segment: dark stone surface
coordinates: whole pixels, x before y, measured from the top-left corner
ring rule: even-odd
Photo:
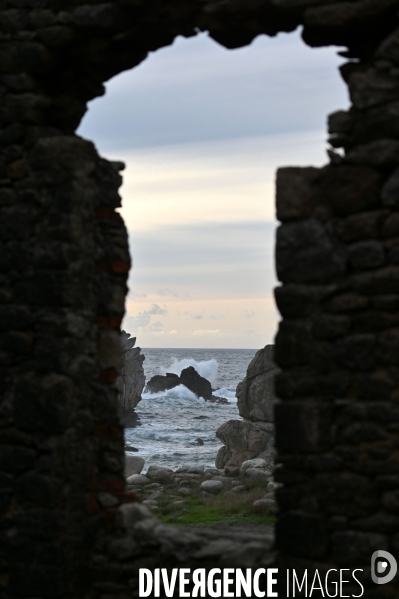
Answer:
[[[212,390],[211,383],[206,379],[198,374],[192,366],[182,370],[180,377],[181,384],[185,386],[199,397],[203,397],[205,399],[212,399]]]
[[[171,373],[166,373],[166,375],[156,375],[151,378],[147,383],[147,388],[151,393],[155,393],[165,391],[174,388],[180,384],[180,378],[178,375]]]

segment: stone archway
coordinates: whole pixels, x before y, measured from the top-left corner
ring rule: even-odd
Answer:
[[[330,117],[331,144],[345,153],[331,151],[331,163],[322,169],[281,169],[277,179],[277,213],[282,225],[277,236],[277,270],[282,286],[276,290],[277,304],[283,318],[276,340],[277,361],[283,370],[276,382],[281,402],[275,415],[280,466],[275,476],[284,484],[278,495],[277,545],[281,567],[368,567],[372,551],[379,549],[399,553],[398,479],[398,343],[399,276],[397,207],[399,151],[398,98],[399,42],[397,0],[163,0],[129,0],[86,4],[77,1],[9,0],[1,5],[0,24],[3,33],[0,47],[2,143],[0,205],[1,348],[0,469],[1,497],[1,591],[4,597],[125,596],[133,591],[132,566],[143,562],[159,567],[156,539],[147,536],[145,520],[137,529],[140,509],[129,509],[135,499],[123,490],[123,431],[118,420],[114,382],[119,361],[118,344],[130,261],[125,226],[116,212],[121,165],[99,158],[93,145],[74,135],[89,100],[103,93],[103,81],[142,62],[149,51],[171,44],[176,35],[191,36],[203,29],[229,49],[247,44],[258,34],[272,35],[304,25],[304,41],[314,46],[333,44],[347,46],[349,62],[341,69],[354,103],[349,113],[339,112]],[[160,532],[166,565],[175,565],[182,547]],[[199,541],[186,536],[183,549],[194,548],[201,564],[215,563],[213,553],[203,554]],[[133,527],[135,536],[125,535]]]

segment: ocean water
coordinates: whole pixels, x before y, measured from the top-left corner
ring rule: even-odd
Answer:
[[[136,409],[140,419],[140,426],[125,431],[125,444],[136,447],[140,451],[129,454],[142,456],[146,462],[145,467],[155,464],[175,469],[182,465],[202,465],[213,468],[218,449],[222,446],[215,433],[219,426],[230,419],[242,420],[238,412],[235,391],[238,383],[244,378],[248,366],[257,350],[238,349],[141,349],[145,357],[144,368],[147,382],[154,375],[169,372],[180,374],[185,367],[192,366],[205,378],[211,382],[215,395],[225,397],[230,403],[226,405],[214,403],[199,398],[182,385],[166,392],[153,394],[145,392]],[[197,445],[194,441],[198,438],[202,439],[204,445]]]

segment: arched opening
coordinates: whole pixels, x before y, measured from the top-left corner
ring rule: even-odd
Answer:
[[[162,466],[174,471],[185,466],[214,469],[221,442],[214,433],[228,420],[243,420],[237,409],[236,386],[243,379],[255,352],[274,341],[278,317],[272,290],[277,284],[274,269],[275,209],[275,172],[280,164],[321,165],[326,161],[325,115],[334,109],[347,107],[346,92],[336,68],[342,60],[332,48],[315,51],[303,45],[299,31],[272,39],[260,35],[250,46],[229,52],[202,34],[188,40],[177,38],[171,46],[153,53],[137,68],[107,83],[107,95],[92,102],[77,133],[94,141],[105,158],[124,161],[121,213],[128,228],[133,266],[130,274],[127,310],[122,326],[143,350],[146,379],[171,371],[179,376],[183,368],[192,365],[213,384],[216,396],[228,399],[229,405],[199,402],[187,388],[160,393],[146,392],[136,408],[140,425],[124,432],[129,455],[145,459],[144,475],[149,467]],[[148,496],[158,511],[159,506],[145,488],[131,486],[145,500]],[[180,508],[186,515],[188,504],[181,496]],[[166,490],[175,499],[179,487]],[[224,475],[222,463],[213,476]],[[239,483],[225,485],[224,494]],[[169,508],[166,496],[157,501]],[[245,455],[257,457],[259,453],[247,451]],[[158,498],[163,488],[154,490]]]

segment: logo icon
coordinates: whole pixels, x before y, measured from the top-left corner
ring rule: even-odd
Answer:
[[[397,563],[393,555],[386,551],[382,550],[378,550],[373,553],[371,560],[371,575],[373,582],[380,585],[389,583],[393,580],[397,572]]]

